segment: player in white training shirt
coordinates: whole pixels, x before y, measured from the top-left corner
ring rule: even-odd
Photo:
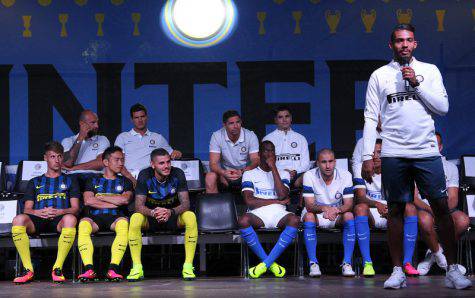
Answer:
[[[242,127],[242,123],[241,118],[238,112],[234,110],[228,110],[223,115],[223,127],[212,134],[209,147],[209,163],[210,171],[206,175],[206,193],[218,193],[218,187],[220,186],[225,189],[240,189],[242,180],[242,176],[244,172],[256,168],[259,162],[259,143],[255,133]]]
[[[449,213],[443,167],[436,141],[433,114],[443,115],[448,112],[448,98],[440,72],[436,66],[416,60],[412,54],[418,45],[414,34],[415,28],[409,24],[399,24],[392,31],[389,46],[393,50],[394,59],[388,64],[374,71],[369,80],[366,96],[365,113],[363,162],[362,177],[370,183],[374,172],[374,165],[372,159],[376,137],[377,116],[381,116],[383,145],[382,150],[382,182],[388,204],[388,242],[394,267],[391,277],[384,283],[384,287],[396,289],[406,286],[406,278],[402,270],[402,246],[405,206],[407,202],[413,202],[414,185],[416,181],[420,191],[429,201],[437,222],[439,235],[449,267],[445,280],[446,287],[460,289],[471,287],[471,281],[461,274],[455,262],[455,235],[453,221]]]
[[[261,261],[258,265],[249,269],[251,278],[257,278],[269,269],[276,277],[283,277],[285,273],[285,269],[274,262],[286,248],[296,237],[300,220],[296,215],[286,210],[286,206],[289,202],[289,173],[284,171],[278,171],[276,164],[275,145],[269,141],[263,141],[260,146],[259,151],[260,162],[258,167],[248,171],[244,172],[242,179],[242,193],[246,204],[250,210],[239,219],[240,230],[242,238],[253,252],[258,256]],[[267,228],[278,228],[283,230],[277,243],[268,255],[264,250],[259,242],[255,229],[264,227]]]
[[[419,228],[422,238],[429,248],[423,261],[418,264],[418,270],[421,275],[426,275],[434,263],[437,263],[442,269],[446,269],[447,263],[441,247],[439,244],[436,232],[434,228],[435,224],[433,214],[428,201],[416,193],[414,201],[418,210]],[[465,213],[457,209],[458,204],[459,180],[459,176],[457,166],[442,157],[443,166],[445,175],[448,195],[448,203],[449,211],[454,222],[456,239],[458,240],[462,234],[466,231],[470,223],[469,218]],[[436,133],[439,151],[442,152],[443,146],[441,135]],[[465,268],[458,264],[460,270],[465,273]]]
[[[302,213],[302,219],[304,222],[304,238],[310,265],[310,277],[319,277],[321,274],[316,255],[317,236],[315,230],[317,226],[321,228],[330,229],[336,227],[343,227],[343,236],[344,256],[342,266],[342,272],[343,276],[354,276],[356,273],[352,270],[351,261],[353,253],[355,241],[355,232],[354,217],[352,212],[353,206],[353,189],[352,176],[348,171],[335,168],[336,162],[334,152],[330,149],[321,149],[317,156],[317,168],[308,171],[304,174],[303,183],[303,196],[305,203],[305,208]]]
[[[181,158],[182,154],[180,151],[173,149],[162,135],[149,130],[147,125],[148,119],[147,109],[143,105],[136,103],[130,109],[130,116],[134,127],[129,131],[125,131],[118,135],[115,141],[115,145],[123,149],[125,157],[125,164],[121,174],[128,178],[134,185],[138,184],[136,179],[140,171],[150,166],[150,155],[153,150],[161,148],[165,149],[170,155],[171,159],[177,159]]]
[[[377,138],[373,158],[375,171],[373,176],[372,182],[370,183],[361,178],[354,178],[355,189],[355,193],[357,200],[357,204],[354,209],[356,231],[358,239],[360,251],[365,262],[363,273],[364,276],[370,276],[374,275],[374,270],[372,270],[372,263],[370,255],[370,248],[369,237],[370,233],[369,226],[384,229],[387,227],[387,216],[388,210],[381,183],[381,161],[380,157],[382,140]],[[403,263],[406,274],[414,276],[420,274],[412,265],[413,255],[417,238],[417,211],[413,203],[407,203],[404,215],[404,237],[403,242],[404,258]]]
[[[310,160],[307,140],[304,136],[291,129],[292,119],[290,108],[286,106],[279,106],[274,112],[275,114],[274,119],[277,129],[265,136],[262,140],[268,140],[273,142],[276,148],[277,166],[279,170],[284,170],[289,172],[291,180],[291,186],[296,187],[301,187],[302,183],[303,175],[309,168]]]

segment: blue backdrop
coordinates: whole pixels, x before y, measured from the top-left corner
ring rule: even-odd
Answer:
[[[339,145],[341,154],[347,154],[361,132],[362,114],[353,112],[363,109],[367,74],[350,82],[350,89],[354,88],[354,97],[338,97],[339,89],[349,88],[338,77],[344,69],[335,70],[336,77],[331,76],[331,62],[369,60],[370,69],[391,58],[388,42],[390,30],[399,22],[411,21],[416,27],[416,38],[420,41],[415,56],[420,60],[436,64],[442,72],[450,103],[450,111],[447,116],[437,119],[437,127],[445,137],[446,149],[449,159],[475,152],[475,126],[472,118],[475,112],[475,1],[451,0],[371,0],[298,0],[244,0],[234,1],[240,14],[234,35],[220,44],[211,48],[197,49],[182,47],[169,40],[160,28],[159,17],[164,1],[146,0],[137,1],[125,0],[98,1],[76,0],[32,0],[26,1],[0,0],[1,66],[0,104],[3,146],[0,154],[12,164],[29,157],[37,157],[42,148],[35,150],[43,140],[52,136],[56,141],[74,134],[77,113],[73,111],[79,106],[69,99],[74,98],[81,107],[102,111],[100,120],[113,144],[116,132],[131,129],[128,107],[139,101],[149,108],[149,128],[162,134],[177,148],[186,152],[190,148],[178,148],[184,135],[191,140],[193,154],[207,161],[209,139],[212,132],[220,128],[222,112],[229,109],[243,110],[246,103],[245,127],[256,129],[253,118],[268,112],[269,106],[256,105],[254,113],[252,97],[263,95],[248,86],[254,81],[252,76],[243,84],[243,62],[293,61],[289,65],[303,60],[310,74],[299,80],[298,73],[280,80],[257,77],[264,81],[265,98],[259,99],[268,103],[305,103],[299,123],[293,127],[306,136],[315,149]],[[172,78],[166,82],[144,83],[157,73],[139,69],[141,63],[181,63],[186,62],[214,62],[221,73],[207,82],[198,82],[191,87],[192,105],[183,108],[193,111],[194,117],[188,118],[191,130],[170,118],[180,114],[170,106],[169,98],[172,94],[190,97],[190,93],[171,92],[171,84],[182,77],[166,71],[160,75]],[[96,65],[115,65],[119,80],[100,81]],[[339,129],[334,129],[341,121],[342,129],[351,130],[351,137],[347,141],[338,141]],[[51,117],[41,112],[45,102],[53,106]],[[338,110],[339,103],[351,102],[351,110]],[[119,114],[115,119],[106,112],[116,107]],[[268,123],[264,130],[268,132],[276,128]],[[267,76],[272,76],[272,67],[264,71]],[[99,97],[107,103],[98,108]],[[178,134],[171,139],[170,133],[174,128]],[[148,74],[147,78],[138,78],[137,73]],[[52,79],[52,70],[57,70],[58,77]],[[52,128],[46,124],[51,118]]]

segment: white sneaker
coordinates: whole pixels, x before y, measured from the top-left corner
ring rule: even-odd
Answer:
[[[427,250],[426,255],[423,261],[418,264],[417,269],[417,270],[421,276],[427,275],[435,261],[432,252],[429,250]]]
[[[342,275],[346,277],[351,277],[355,276],[355,272],[353,270],[351,265],[347,263],[344,263],[341,265],[342,269]]]
[[[431,254],[434,256],[435,261],[440,268],[444,270],[447,270],[447,261],[445,255],[444,256],[442,247],[439,247],[439,250],[435,253]]]
[[[384,283],[384,288],[387,289],[398,289],[406,287],[406,277],[401,267],[399,267],[395,266],[391,275]]]
[[[458,264],[454,264],[449,266],[449,269],[446,274],[445,283],[446,287],[451,288],[460,289],[464,289],[470,287],[471,287],[472,283],[471,282],[468,278],[461,274],[461,273],[458,268]]]
[[[463,265],[459,264],[457,264],[458,269],[462,275],[465,275],[467,271],[466,269]]]
[[[311,277],[320,277],[322,274],[320,269],[319,264],[311,262],[313,263],[310,264],[310,268],[309,275]]]

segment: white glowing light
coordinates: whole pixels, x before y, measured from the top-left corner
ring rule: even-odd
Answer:
[[[226,6],[223,0],[176,0],[173,5],[172,10],[172,14],[173,22],[178,30],[184,35],[191,39],[200,40],[210,38],[217,34],[221,30],[225,23],[226,19]]]

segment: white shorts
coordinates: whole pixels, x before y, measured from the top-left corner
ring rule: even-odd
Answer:
[[[276,228],[280,220],[286,215],[292,213],[287,211],[285,206],[280,204],[272,204],[248,211],[250,213],[260,218],[264,224],[264,228]]]
[[[339,215],[334,221],[330,221],[330,220],[323,217],[323,213],[318,213],[320,214],[316,214],[318,222],[317,227],[321,228],[322,229],[331,229],[335,228],[336,223],[340,217]],[[305,208],[304,208],[302,212],[301,220],[304,221],[304,217],[307,212]]]
[[[386,229],[387,227],[387,219],[382,217],[381,216],[377,209],[378,208],[369,208],[371,214],[374,220],[375,228],[382,229]]]

